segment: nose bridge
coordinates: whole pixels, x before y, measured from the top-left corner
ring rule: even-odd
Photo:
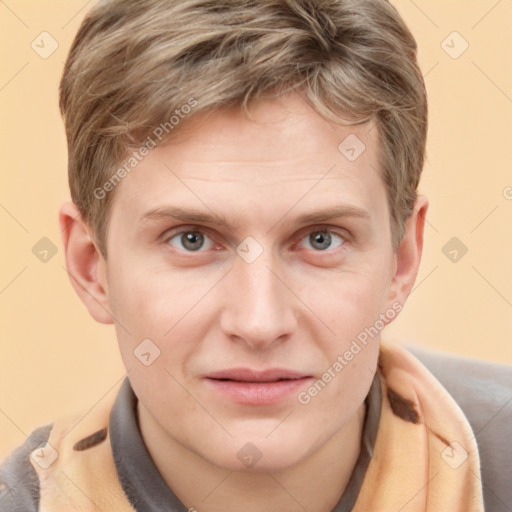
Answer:
[[[275,263],[270,250],[266,250],[256,260],[249,263],[241,257],[237,257],[230,278],[227,304],[223,312],[222,320],[222,326],[226,334],[231,337],[243,339],[248,345],[262,347],[270,344],[291,334],[295,329],[296,321],[293,309],[293,296],[281,281],[275,274]]]

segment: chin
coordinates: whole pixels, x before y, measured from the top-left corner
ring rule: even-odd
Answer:
[[[274,439],[262,437],[239,437],[219,446],[219,451],[202,455],[211,463],[226,470],[241,472],[273,472],[286,470],[295,466],[305,459],[312,448],[311,439],[295,440],[276,435]]]

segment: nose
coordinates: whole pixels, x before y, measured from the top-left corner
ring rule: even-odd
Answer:
[[[221,328],[226,335],[234,341],[244,342],[253,349],[263,349],[288,339],[297,330],[297,316],[294,308],[295,298],[293,293],[287,286],[285,279],[279,275],[276,267],[272,268],[272,260],[262,256],[254,262],[248,263],[241,258],[237,258],[233,268],[224,284],[226,301],[221,313],[220,322]]]

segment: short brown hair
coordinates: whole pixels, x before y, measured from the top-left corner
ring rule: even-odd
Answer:
[[[164,140],[173,134],[169,122],[172,115],[193,100],[196,104],[191,116],[237,105],[247,111],[250,102],[294,91],[301,93],[319,114],[335,122],[361,122],[374,119],[379,133],[381,174],[387,189],[393,246],[397,250],[416,198],[416,192],[424,162],[427,126],[427,105],[424,81],[416,60],[416,42],[394,7],[387,0],[105,0],[99,2],[83,20],[69,53],[60,86],[60,108],[65,122],[69,154],[68,167],[71,196],[85,221],[91,226],[102,253],[106,256],[106,229],[113,192],[99,199],[97,193],[127,157],[129,149],[140,143],[159,126],[167,126]]]

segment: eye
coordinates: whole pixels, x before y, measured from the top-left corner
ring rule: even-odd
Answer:
[[[200,231],[191,230],[179,232],[168,239],[167,243],[183,251],[190,252],[198,251],[202,249],[207,250],[212,248],[214,244],[205,234]]]
[[[310,233],[303,240],[298,246],[300,248],[313,249],[317,251],[325,251],[329,249],[335,249],[343,245],[345,241],[342,236],[329,230],[316,230]],[[305,247],[303,246],[304,242],[310,245]]]

